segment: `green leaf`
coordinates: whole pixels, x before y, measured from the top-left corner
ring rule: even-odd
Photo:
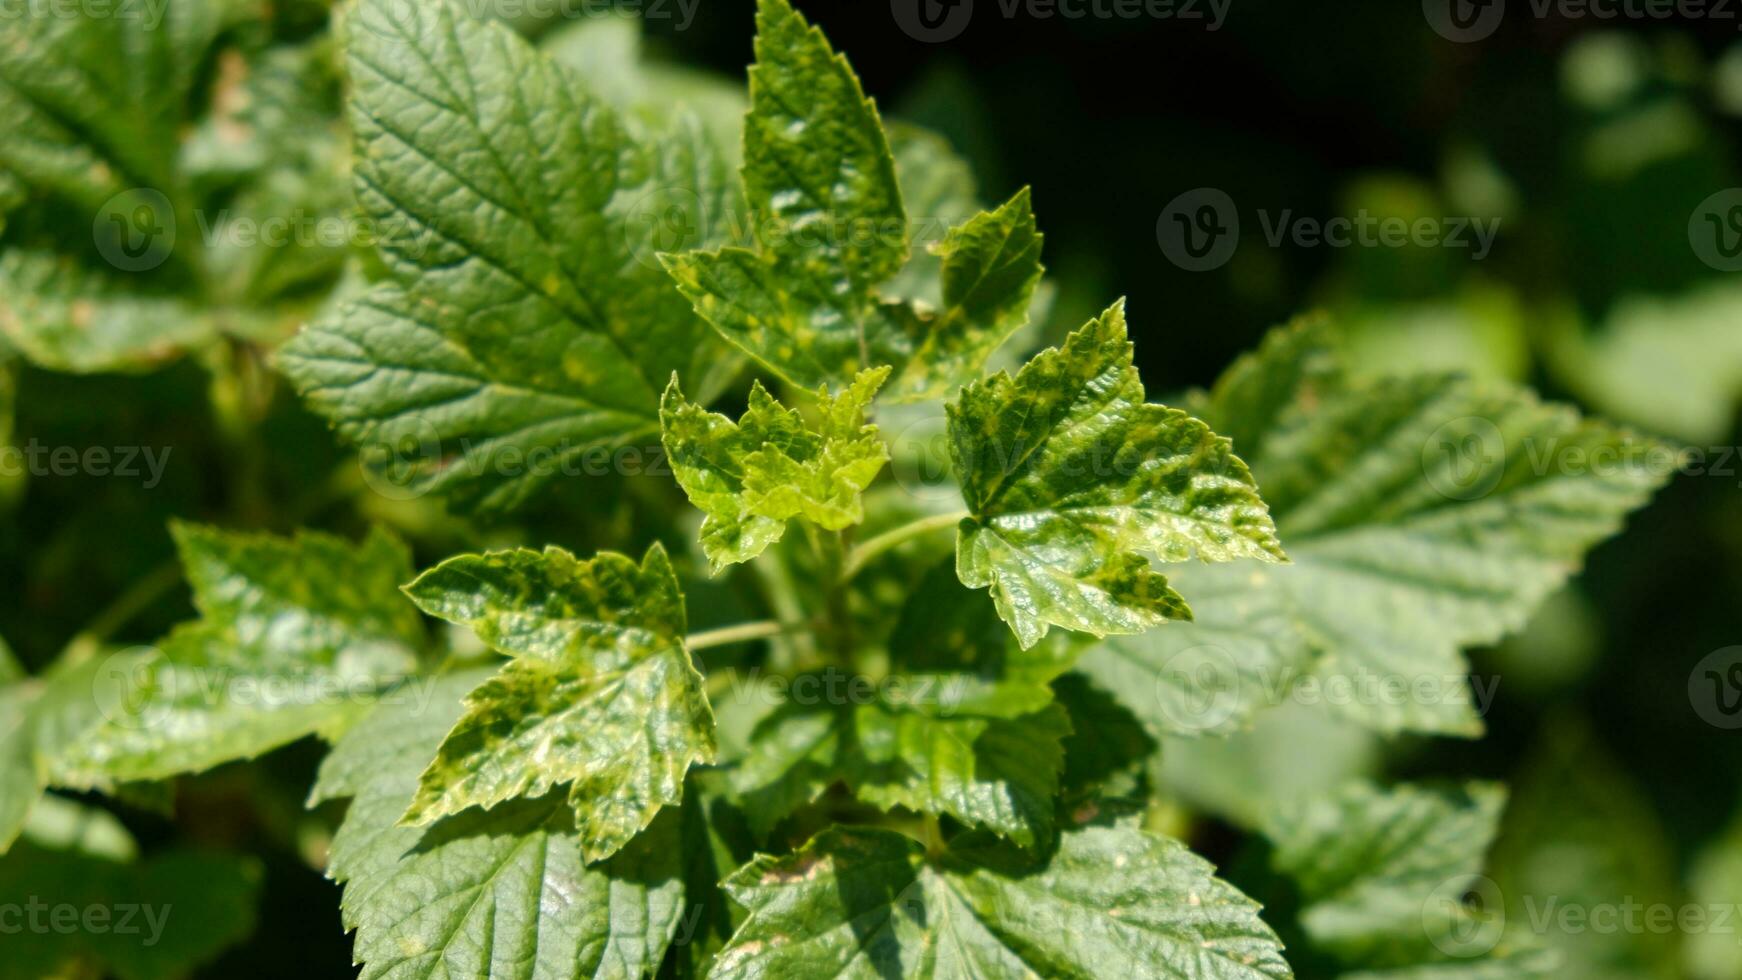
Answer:
[[[588,866],[570,811],[559,796],[515,801],[488,811],[472,811],[425,828],[407,827],[398,822],[419,787],[420,773],[462,711],[461,696],[490,676],[484,671],[448,674],[409,697],[384,703],[357,725],[324,761],[310,802],[354,796],[331,846],[328,874],[345,886],[342,907],[345,927],[356,931],[355,959],[363,964],[363,978],[522,976],[536,980],[563,980],[576,976],[638,977],[652,973],[679,927],[686,906],[676,819],[662,819],[610,860]]]
[[[813,801],[834,782],[845,782],[860,800],[886,810],[898,806],[925,813],[951,815],[967,825],[985,827],[1030,848],[1044,842],[1051,831],[1063,752],[1059,741],[1071,732],[1065,712],[1052,704],[1024,714],[1021,701],[1009,701],[986,710],[912,706],[881,696],[869,703],[831,705],[788,701],[757,724],[747,754],[733,771],[733,783],[755,833],[762,837],[791,812]],[[916,697],[947,688],[951,683],[892,677],[884,681]],[[815,680],[817,690],[828,690],[827,679],[812,675],[794,679],[795,690]]]
[[[758,858],[725,881],[727,891],[750,915],[716,963],[716,978],[813,976],[947,978],[1026,976],[1073,978],[1159,976],[1253,980],[1291,977],[1274,934],[1258,919],[1256,904],[1213,876],[1211,867],[1176,841],[1128,829],[1089,827],[1064,833],[1056,852],[1042,862],[1006,849],[961,838],[933,861],[919,844],[896,832],[833,827],[790,856]]]
[[[121,694],[103,705],[103,720],[58,757],[56,779],[76,786],[163,778],[257,755],[310,734],[335,734],[370,701],[415,671],[424,635],[416,613],[397,589],[411,575],[409,550],[378,528],[359,545],[311,531],[289,538],[226,532],[186,523],[171,528],[202,619],[177,627],[153,649],[123,653],[104,662],[104,673],[123,682]]]
[[[113,780],[90,778],[67,780],[62,760],[68,749],[105,721],[107,715],[126,702],[126,682],[138,657],[124,654],[101,659],[92,657],[76,662],[63,659],[40,677],[27,679],[0,689],[0,802],[0,854],[5,854],[17,838],[36,820],[44,790],[52,783],[84,788],[114,789]]]
[[[1461,648],[1493,644],[1520,627],[1543,601],[1577,571],[1587,550],[1618,531],[1627,512],[1642,506],[1678,463],[1678,455],[1659,443],[1578,415],[1509,385],[1432,374],[1355,382],[1341,373],[1326,327],[1309,323],[1279,331],[1230,370],[1198,408],[1207,423],[1232,436],[1262,488],[1294,563],[1276,568],[1243,564],[1181,569],[1173,584],[1192,597],[1196,620],[1090,652],[1082,665],[1158,730],[1191,734],[1229,730],[1267,701],[1293,696],[1296,676],[1310,674],[1320,702],[1373,729],[1472,736],[1482,729]],[[1218,707],[1181,717],[1181,699]]]
[[[225,25],[227,0],[179,0],[156,9],[162,17],[104,15],[88,9],[83,17],[31,4],[0,21],[0,128],[12,135],[0,149],[0,166],[28,183],[74,201],[93,214],[110,198],[132,187],[152,188],[172,196],[179,180],[175,163],[185,106],[207,47]]]
[[[799,517],[828,530],[839,530],[864,520],[861,494],[888,461],[888,451],[875,426],[865,423],[865,411],[890,372],[886,368],[862,372],[844,392],[831,396],[825,387],[817,392],[817,427],[811,428],[799,411],[783,407],[758,381],[753,384],[746,413],[737,423],[685,400],[674,376],[661,402],[662,441],[676,477],[691,502],[706,513],[700,539],[716,573],[727,565],[750,560],[782,537],[788,520]]]
[[[654,214],[662,226],[711,229],[728,193],[725,170],[698,127],[686,125],[644,140],[572,76],[503,25],[472,20],[447,0],[417,5],[367,0],[351,16],[349,52],[358,198],[380,229],[383,256],[396,279],[305,331],[280,351],[279,364],[313,407],[364,448],[366,461],[403,456],[395,479],[407,494],[440,491],[462,508],[497,510],[517,505],[582,453],[656,435],[659,387],[676,371],[709,399],[735,368],[653,259]],[[705,244],[690,234],[684,246]]]
[[[1342,975],[1391,980],[1425,976],[1461,978],[1521,978],[1554,976],[1559,958],[1533,944],[1513,942],[1502,935],[1503,922],[1481,917],[1485,911],[1464,905],[1464,896],[1473,889],[1490,901],[1499,900],[1489,881],[1479,878],[1485,854],[1494,839],[1505,800],[1505,790],[1489,783],[1444,790],[1404,786],[1389,791],[1357,782],[1334,792],[1287,805],[1269,816],[1265,832],[1273,842],[1272,866],[1294,882],[1301,900],[1300,921],[1315,950],[1327,952],[1350,971]]]
[[[941,258],[942,307],[936,311],[922,310],[923,340],[891,394],[897,400],[919,400],[942,397],[958,385],[977,379],[988,358],[1027,321],[1029,308],[1043,271],[1040,259],[1043,237],[1038,233],[1027,188],[995,211],[980,213],[954,229],[931,250]]]
[[[211,334],[214,328],[209,314],[181,296],[137,290],[115,275],[81,265],[70,257],[13,247],[0,257],[0,333],[32,362],[47,369],[80,373],[147,370],[163,364],[184,348]]]
[[[845,777],[858,799],[887,810],[898,805],[922,813],[948,814],[970,826],[984,827],[1029,848],[1044,844],[1053,829],[1053,814],[1063,760],[1062,740],[1072,732],[1065,709],[1050,704],[1038,711],[1015,717],[984,714],[899,711],[880,706],[862,706],[853,713],[852,751],[845,760]]]
[[[940,396],[954,383],[977,376],[989,354],[1024,322],[1039,274],[1040,241],[1025,190],[996,212],[972,217],[937,246],[942,266],[941,310],[928,305],[930,262],[903,278],[905,285],[922,291],[914,304],[887,298],[880,291],[910,265],[910,230],[889,138],[874,106],[845,60],[784,0],[763,0],[758,9],[757,61],[751,69],[751,106],[745,118],[742,176],[755,246],[668,254],[661,257],[681,292],[719,333],[782,378],[800,387],[842,386],[862,370],[885,366],[896,369],[890,399],[913,400]],[[960,195],[944,189],[930,199],[953,213],[959,209]]]
[[[661,808],[681,800],[684,776],[692,762],[711,762],[714,756],[713,717],[698,674],[684,645],[685,617],[679,584],[662,547],[654,545],[639,566],[626,556],[606,552],[585,563],[559,548],[458,556],[423,574],[405,590],[427,613],[473,629],[486,643],[515,658],[466,697],[466,710],[426,770],[403,819],[414,827],[475,807],[487,809],[518,797],[540,797],[556,784],[571,783],[569,799],[584,858],[593,862],[614,854],[650,823]]]
[[[1120,302],[1070,336],[1063,347],[1046,350],[1028,362],[1014,379],[1003,373],[965,388],[949,407],[950,453],[972,516],[960,524],[957,574],[971,588],[990,588],[1000,614],[1025,646],[1035,645],[1054,625],[1094,634],[1135,633],[1166,621],[1189,617],[1191,610],[1139,552],[1148,552],[1165,561],[1284,558],[1273,524],[1249,472],[1225,440],[1185,412],[1145,403]]]
[[[255,926],[255,907],[262,871],[252,859],[217,853],[171,852],[133,865],[77,852],[22,846],[0,861],[0,905],[37,918],[34,928],[27,918],[14,924],[5,942],[6,955],[0,958],[0,979],[34,980],[49,976],[103,975],[129,980],[169,980],[186,976],[250,934]],[[79,915],[71,929],[55,925],[54,910],[70,907]]]
[[[0,690],[0,854],[4,854],[25,827],[32,808],[41,796],[43,787],[38,774],[27,713],[30,696],[22,686],[14,685]]]

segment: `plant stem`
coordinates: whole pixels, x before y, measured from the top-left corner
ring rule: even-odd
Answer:
[[[686,646],[693,651],[777,636],[789,629],[786,625],[774,620],[764,620],[742,623],[691,634],[686,639]]]
[[[954,526],[969,515],[965,510],[924,517],[868,539],[852,550],[845,563],[842,573],[842,582],[850,580],[873,559],[911,539],[932,531]]]

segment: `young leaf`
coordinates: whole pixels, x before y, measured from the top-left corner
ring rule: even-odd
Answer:
[[[1031,207],[1030,192],[1025,188],[997,210],[978,214],[949,232],[932,250],[941,260],[942,307],[936,311],[922,310],[923,339],[891,394],[896,400],[917,400],[942,397],[955,386],[975,379],[988,359],[1025,321],[1043,270],[1040,261],[1043,238],[1038,232]]]
[[[472,811],[424,829],[399,823],[419,786],[420,772],[461,713],[461,695],[489,677],[484,671],[467,671],[406,689],[406,696],[384,703],[357,725],[324,761],[310,803],[347,796],[353,799],[332,845],[328,873],[345,887],[342,907],[346,928],[356,930],[355,959],[363,964],[363,978],[515,975],[540,980],[564,980],[576,976],[642,977],[654,971],[680,924],[686,901],[676,820],[662,819],[612,859],[588,866],[568,808],[558,796],[512,802],[490,811]]]
[[[896,373],[889,395],[900,400],[933,397],[978,373],[986,357],[1024,321],[1040,271],[1040,244],[1025,190],[993,214],[981,214],[951,233],[941,248],[947,273],[942,311],[884,298],[877,289],[897,276],[910,261],[909,229],[888,137],[874,106],[845,60],[784,0],[763,0],[758,9],[757,61],[751,69],[751,107],[745,118],[742,177],[757,249],[736,247],[661,256],[679,290],[720,334],[779,376],[798,386],[843,385],[864,369],[891,365]]]
[[[109,781],[152,780],[254,756],[312,733],[329,733],[349,722],[361,704],[416,671],[423,633],[415,611],[397,590],[410,573],[409,551],[386,532],[374,529],[361,545],[309,531],[290,539],[235,533],[180,523],[171,526],[201,619],[176,628],[149,653],[106,663],[106,671],[127,681],[125,697],[106,707],[104,720],[58,757],[57,779],[79,785]]]
[[[1542,402],[1519,388],[1434,375],[1351,382],[1338,368],[1326,328],[1310,323],[1281,331],[1232,368],[1203,403],[1200,414],[1219,431],[1236,433],[1294,561],[1285,567],[1219,566],[1182,570],[1176,581],[1193,594],[1196,622],[1109,644],[1085,657],[1082,666],[1159,730],[1192,733],[1225,730],[1245,719],[1272,691],[1285,694],[1318,653],[1320,681],[1351,693],[1334,701],[1337,710],[1371,728],[1471,736],[1481,732],[1460,648],[1493,643],[1523,624],[1534,609],[1577,570],[1586,550],[1617,531],[1626,513],[1642,505],[1673,469],[1676,455],[1662,445]],[[1185,695],[1224,700],[1226,709],[1184,725],[1157,684],[1175,686],[1182,651],[1195,663],[1207,649],[1211,661],[1206,680],[1185,679]]]
[[[1315,950],[1329,954],[1353,974],[1373,979],[1418,976],[1532,978],[1556,975],[1559,958],[1536,946],[1508,941],[1500,935],[1500,922],[1482,920],[1462,901],[1481,873],[1485,853],[1494,839],[1506,793],[1495,785],[1473,784],[1455,791],[1406,786],[1387,791],[1359,782],[1326,795],[1291,804],[1270,816],[1266,832],[1274,844],[1273,867],[1294,882],[1302,900],[1301,923]]]
[[[503,25],[474,20],[447,0],[423,4],[363,0],[351,15],[349,52],[359,200],[383,230],[383,255],[397,279],[302,333],[280,352],[279,364],[314,408],[371,454],[416,445],[405,489],[443,491],[461,508],[500,509],[517,505],[575,455],[656,434],[659,387],[676,371],[711,399],[731,363],[650,256],[651,229],[637,214],[660,214],[662,224],[709,230],[728,193],[724,168],[697,127],[684,125],[657,139],[641,139],[607,106],[588,96],[575,77]]]
[[[951,978],[1022,976],[1081,978],[1170,974],[1215,980],[1277,980],[1291,976],[1274,935],[1258,918],[1257,905],[1214,876],[1211,867],[1176,841],[1130,829],[1086,827],[1064,833],[1056,852],[1043,861],[968,836],[933,860],[917,842],[891,831],[832,827],[788,857],[761,856],[725,881],[727,890],[750,914],[716,964],[714,975],[725,980],[803,976]]]
[[[839,530],[864,520],[860,496],[888,461],[888,451],[875,425],[865,424],[865,411],[890,372],[887,368],[861,372],[847,389],[837,395],[818,390],[818,429],[809,428],[798,411],[784,407],[758,383],[753,383],[747,412],[737,423],[685,400],[674,376],[661,402],[662,440],[675,475],[690,500],[707,515],[701,530],[702,545],[716,572],[727,565],[750,560],[783,536],[787,520],[800,517],[827,530]]]
[[[1143,385],[1134,366],[1122,302],[1025,365],[1014,379],[1003,373],[966,387],[948,408],[950,451],[971,515],[959,525],[957,571],[964,585],[990,589],[998,610],[1026,648],[1038,642],[1053,625],[1100,635],[1138,632],[1167,620],[1188,618],[1191,610],[1139,552],[1149,552],[1166,561],[1254,559],[1283,560],[1274,526],[1248,470],[1225,440],[1185,412],[1145,403]]]
[[[692,762],[711,762],[714,756],[713,717],[698,674],[684,645],[685,617],[679,584],[663,549],[655,544],[640,563],[610,552],[584,562],[557,548],[458,556],[423,574],[405,590],[428,613],[468,627],[512,660],[466,697],[466,709],[425,771],[403,819],[408,826],[424,825],[475,806],[488,809],[516,797],[538,797],[559,783],[570,783],[569,800],[584,857],[593,862],[614,854],[650,823],[661,808],[681,800],[684,776]]]

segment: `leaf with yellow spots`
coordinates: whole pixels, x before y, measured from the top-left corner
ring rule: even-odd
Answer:
[[[356,933],[354,959],[362,965],[362,978],[515,976],[537,980],[567,980],[574,977],[641,977],[654,972],[686,913],[686,891],[678,813],[670,810],[628,846],[606,861],[588,865],[568,807],[559,793],[505,803],[488,811],[472,810],[429,827],[405,827],[398,821],[418,789],[419,774],[462,712],[462,696],[490,675],[476,668],[432,679],[416,694],[384,704],[358,723],[323,762],[310,804],[343,797],[352,800],[331,845],[327,874],[344,885],[343,922]]]
[[[1258,917],[1259,905],[1213,875],[1213,868],[1176,840],[1130,828],[1086,826],[1061,833],[1057,849],[1040,859],[978,832],[959,837],[935,855],[902,833],[868,828],[830,827],[791,855],[759,857],[728,878],[723,886],[750,914],[717,959],[712,976],[725,980],[821,976],[852,978],[909,977],[918,980],[968,980],[983,977],[1077,978],[1175,976],[1212,980],[1283,980],[1292,976],[1276,936]]]
[[[1171,619],[1190,618],[1189,609],[1142,553],[1167,561],[1284,560],[1274,526],[1250,473],[1226,440],[1185,412],[1148,403],[1131,354],[1122,301],[1024,366],[1014,379],[1004,373],[966,387],[948,409],[951,454],[971,516],[960,523],[957,574],[971,588],[989,587],[997,607],[1024,647],[1033,646],[1055,625],[1100,636],[1138,632]]]
[[[843,392],[832,396],[826,388],[818,391],[813,424],[798,411],[781,405],[760,383],[753,383],[747,412],[736,422],[686,401],[675,377],[667,389],[661,404],[662,440],[675,476],[693,504],[707,515],[700,532],[703,547],[717,573],[724,566],[749,560],[783,536],[787,521],[798,517],[829,531],[857,524],[864,518],[861,495],[889,460],[888,451],[875,425],[865,423],[865,411],[890,373],[888,367],[861,372]]]
[[[590,862],[610,857],[649,825],[661,808],[679,802],[689,765],[714,759],[714,721],[701,681],[684,643],[686,620],[678,581],[663,548],[655,544],[640,563],[609,551],[585,562],[560,549],[520,550],[453,557],[422,575],[405,589],[425,612],[472,629],[483,640],[514,659],[466,696],[466,709],[425,770],[403,820],[416,827],[475,808],[490,809],[513,799],[540,796],[566,782],[581,854]]]
[[[1024,323],[1041,271],[1039,236],[1025,189],[996,211],[972,216],[932,248],[941,263],[942,307],[883,296],[880,290],[896,279],[910,259],[912,225],[953,216],[906,213],[889,140],[878,113],[846,61],[784,0],[762,0],[758,16],[757,60],[751,71],[751,107],[745,119],[743,181],[755,246],[684,252],[661,256],[681,292],[719,333],[779,376],[798,386],[844,385],[860,371],[882,366],[895,369],[885,398],[904,401],[940,397],[955,385],[976,377],[990,354]]]

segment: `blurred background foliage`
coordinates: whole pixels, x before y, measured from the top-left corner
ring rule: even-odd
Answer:
[[[1223,741],[1167,741],[1154,777],[1174,803],[1159,818],[1219,864],[1238,860],[1246,829],[1272,803],[1350,778],[1484,777],[1510,782],[1514,796],[1489,870],[1505,895],[1559,895],[1564,902],[1742,902],[1742,739],[1705,724],[1689,705],[1688,678],[1702,656],[1742,641],[1742,460],[1735,454],[1742,389],[1742,277],[1703,264],[1689,243],[1689,222],[1704,199],[1742,183],[1742,40],[1735,21],[1619,23],[1512,16],[1486,41],[1456,45],[1432,33],[1415,2],[1236,0],[1219,31],[1186,21],[1006,18],[987,0],[961,37],[933,46],[904,35],[883,2],[801,4],[851,60],[887,115],[937,132],[962,154],[986,201],[1032,184],[1055,294],[1046,329],[1071,327],[1116,295],[1129,295],[1139,363],[1152,393],[1204,385],[1275,323],[1312,308],[1331,313],[1362,370],[1431,369],[1501,376],[1703,451],[1715,472],[1680,476],[1520,636],[1475,656],[1476,673],[1500,679],[1484,740],[1383,740],[1300,706],[1269,710],[1251,732]],[[693,539],[672,517],[687,512],[657,476],[565,482],[509,521],[486,525],[448,515],[434,500],[392,501],[370,491],[352,457],[270,371],[269,350],[313,310],[371,271],[366,249],[294,248],[205,253],[185,271],[201,300],[173,316],[218,322],[215,341],[182,358],[150,345],[106,361],[49,337],[0,345],[0,435],[14,446],[155,446],[173,453],[159,485],[85,475],[0,479],[0,634],[32,672],[68,648],[148,643],[191,614],[164,524],[172,516],[281,531],[303,524],[356,534],[372,520],[395,527],[427,563],[466,547],[556,543],[579,551]],[[334,888],[319,873],[333,814],[301,810],[319,746],[304,742],[262,760],[179,781],[173,800],[120,808],[121,821],[48,807],[0,875],[27,875],[36,849],[75,849],[109,873],[139,852],[167,862],[184,846],[242,850],[251,862],[211,872],[266,924],[207,968],[213,976],[310,976],[351,970]],[[339,65],[323,2],[283,0],[233,18],[194,77],[177,130],[179,179],[193,206],[245,214],[343,214],[350,206]],[[515,23],[612,100],[653,117],[686,103],[731,147],[752,33],[750,0],[703,0],[685,30],[669,19]],[[1491,254],[1444,248],[1306,248],[1265,242],[1256,213],[1478,218],[1501,221]],[[1739,935],[1557,934],[1576,978],[1742,978]],[[1248,228],[1231,262],[1205,274],[1174,267],[1156,243],[1156,219],[1175,196],[1201,186],[1226,191]],[[27,201],[0,180],[0,245],[77,250],[85,216],[64,201]],[[742,618],[732,583],[695,585],[691,615],[698,629]],[[247,934],[214,910],[214,936]]]

